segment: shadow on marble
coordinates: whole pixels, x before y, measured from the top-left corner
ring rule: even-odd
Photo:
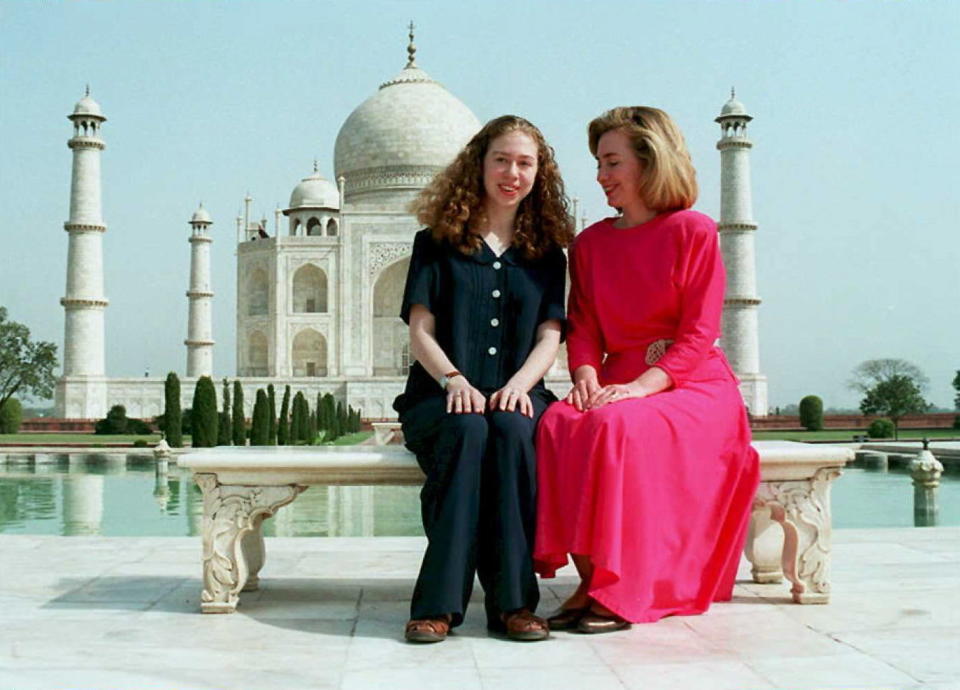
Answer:
[[[155,606],[169,593],[183,585],[185,578],[178,576],[103,576],[92,579],[86,578],[62,578],[59,585],[67,591],[41,604],[40,608],[45,609],[68,607],[76,609],[87,605],[94,610],[108,606],[112,608],[123,608],[128,605],[131,610],[138,611]]]

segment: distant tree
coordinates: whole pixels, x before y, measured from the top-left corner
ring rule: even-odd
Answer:
[[[336,411],[336,401],[331,393],[327,393],[323,396],[324,416],[326,423],[326,432],[325,441],[331,441],[336,440],[340,435],[337,422]]]
[[[20,390],[37,398],[48,399],[53,395],[55,380],[53,370],[57,366],[56,345],[43,341],[31,342],[29,329],[21,324],[7,319],[7,308],[0,306],[0,408]]]
[[[322,435],[325,441],[328,427],[328,423],[326,417],[326,412],[325,407],[323,404],[323,394],[318,392],[316,400],[315,411],[317,422],[318,433]]]
[[[338,432],[338,437],[349,433],[349,428],[345,406],[343,402],[338,402],[336,408]]]
[[[22,423],[23,410],[20,401],[14,397],[10,397],[0,407],[0,434],[14,434],[18,432]]]
[[[300,443],[302,439],[304,418],[304,401],[302,393],[298,391],[293,398],[292,407],[289,442],[292,446]]]
[[[127,433],[127,424],[126,409],[124,405],[120,404],[116,404],[111,407],[106,416],[95,424],[95,433],[102,435],[112,434],[117,435]]]
[[[820,397],[813,395],[809,395],[800,400],[799,409],[800,424],[809,431],[818,431],[823,429],[823,404]]]
[[[894,423],[894,438],[898,439],[899,419],[908,414],[925,412],[930,405],[925,401],[917,384],[912,379],[905,375],[897,374],[876,384],[867,391],[859,407],[864,414],[879,414],[887,417]]]
[[[289,445],[289,424],[290,392],[290,386],[286,384],[281,406],[280,415],[278,422],[278,445]]]
[[[851,378],[848,382],[849,387],[864,394],[878,384],[889,380],[895,376],[902,376],[911,380],[921,392],[925,390],[929,382],[925,374],[914,364],[908,361],[900,359],[876,359],[864,361],[854,368]]]
[[[174,448],[179,448],[183,446],[182,417],[180,398],[181,390],[179,378],[175,372],[169,372],[166,378],[164,386],[164,411],[160,428],[164,432],[167,443]]]
[[[215,446],[217,441],[218,413],[216,403],[216,393],[212,379],[208,376],[201,376],[196,383],[192,407],[192,423],[193,427],[192,440],[192,446],[196,448]]]
[[[272,383],[268,385],[268,390],[267,394],[268,400],[269,427],[268,432],[268,445],[277,445],[278,427],[277,422],[276,398],[274,385]]]
[[[113,434],[117,435],[124,434],[149,434],[154,432],[148,424],[140,419],[126,417],[126,409],[122,404],[118,404],[111,407],[106,417],[95,423],[95,434]]]
[[[263,389],[257,389],[251,427],[250,442],[250,446],[264,446],[269,444],[269,402],[266,394]]]
[[[239,380],[234,380],[234,389],[232,413],[232,422],[233,444],[239,446],[245,446],[247,437],[246,430],[246,424],[244,406],[244,398],[242,386]]]
[[[219,417],[217,446],[228,446],[232,444],[232,420],[231,405],[230,386],[226,376],[222,381],[222,408]]]
[[[192,435],[193,431],[193,408],[187,408],[182,411],[181,426],[182,434],[187,435]]]
[[[895,435],[896,429],[894,423],[889,418],[881,417],[872,421],[867,430],[867,433],[870,438],[879,439],[889,438]]]
[[[300,424],[298,430],[298,441],[305,444],[310,442],[311,412],[306,396],[300,393],[300,403],[302,411],[300,417]]]
[[[956,392],[954,400],[954,405],[956,410],[960,412],[960,370],[957,370],[956,375],[952,381],[952,385]]]

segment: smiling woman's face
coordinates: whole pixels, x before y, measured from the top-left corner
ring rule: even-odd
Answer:
[[[602,135],[597,145],[597,180],[603,189],[609,205],[618,209],[624,209],[642,202],[640,191],[643,171],[641,162],[637,157],[627,134],[621,129],[613,129]]]
[[[485,203],[501,207],[516,207],[531,191],[535,183],[538,167],[538,148],[536,143],[527,133],[517,130],[502,135],[492,140],[484,157],[483,166],[483,179],[486,196]]]

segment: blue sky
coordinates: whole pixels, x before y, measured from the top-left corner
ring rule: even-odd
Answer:
[[[88,83],[107,116],[103,162],[108,375],[120,376],[185,370],[189,218],[201,199],[214,218],[215,364],[218,374],[234,374],[235,216],[247,190],[254,198],[253,210],[270,218],[317,157],[321,172],[331,178],[335,136],[348,114],[405,64],[407,21],[417,22],[418,64],[468,105],[481,121],[511,111],[537,123],[555,148],[570,194],[578,196],[590,221],[607,215],[586,146],[585,123],[610,106],[652,104],[673,113],[686,134],[703,189],[697,208],[716,217],[719,211],[718,113],[733,84],[751,114],[753,193],[757,238],[761,365],[769,380],[771,406],[795,403],[806,393],[820,394],[828,406],[856,406],[857,395],[844,386],[852,368],[865,358],[894,357],[915,361],[931,378],[930,400],[946,407],[953,397],[949,383],[960,364],[960,194],[957,67],[960,62],[960,5],[949,0],[923,2],[906,0],[549,2],[126,2],[5,2],[0,5],[0,131],[5,134],[0,166],[0,302],[38,338],[62,344],[64,290],[70,171],[68,114]]]

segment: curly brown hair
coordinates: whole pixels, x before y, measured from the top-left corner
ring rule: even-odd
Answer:
[[[436,241],[446,241],[467,255],[480,249],[482,240],[478,230],[485,225],[483,169],[484,158],[491,142],[502,135],[517,131],[527,134],[536,143],[538,150],[538,170],[532,190],[519,204],[512,246],[517,247],[525,258],[534,259],[541,257],[552,247],[567,247],[573,239],[573,224],[563,183],[553,151],[537,127],[525,119],[514,115],[504,115],[490,121],[471,139],[447,168],[438,174],[411,205],[411,210],[423,225],[430,228]]]

